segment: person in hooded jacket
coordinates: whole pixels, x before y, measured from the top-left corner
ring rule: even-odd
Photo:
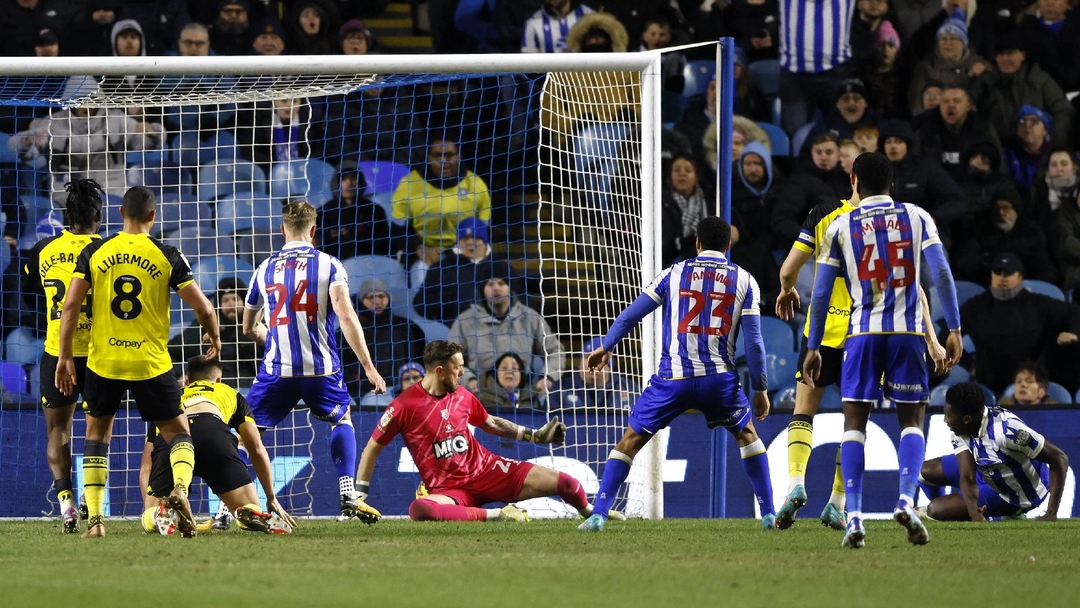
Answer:
[[[731,217],[732,233],[730,259],[758,279],[762,301],[772,301],[779,292],[779,270],[772,255],[772,238],[769,221],[773,203],[772,193],[775,188],[774,171],[771,158],[766,147],[759,142],[750,142],[745,146],[733,169],[740,179],[733,181],[731,197],[732,212]],[[761,312],[768,315],[772,309],[765,306]]]
[[[1058,146],[1050,149],[1044,169],[1036,176],[1035,182],[1029,194],[1031,216],[1046,232],[1050,231],[1051,219],[1057,210],[1075,200],[1080,189],[1080,162],[1075,151],[1070,148]]]
[[[380,375],[391,379],[400,367],[408,362],[422,360],[425,343],[424,333],[417,325],[403,316],[394,316],[391,311],[391,297],[389,288],[382,280],[375,278],[364,281],[360,286],[358,297],[357,315],[365,336],[372,359]],[[343,376],[350,393],[357,398],[373,389],[352,349],[344,348],[341,353]],[[339,330],[338,345],[346,344]]]
[[[329,55],[338,53],[338,46],[335,39],[338,17],[333,8],[321,0],[304,0],[294,4],[287,21],[290,30],[289,43],[289,53],[299,55]]]
[[[1012,183],[1002,170],[1002,159],[999,149],[988,140],[977,140],[965,149],[960,157],[960,165],[964,170],[956,181],[966,195],[967,203],[967,211],[959,221],[956,227],[960,233],[965,233],[976,225],[981,224],[994,205],[997,190]]]
[[[1051,251],[1058,263],[1062,276],[1060,286],[1067,291],[1075,289],[1080,283],[1080,189],[1074,189],[1074,193],[1071,199],[1063,201],[1058,209],[1054,211],[1051,219],[1050,238],[1050,245]],[[1077,299],[1074,292],[1074,301]]]
[[[833,202],[851,197],[850,179],[839,162],[839,141],[834,134],[826,132],[815,136],[807,142],[810,153],[808,159],[806,153],[798,159],[799,168],[776,190],[775,201],[770,219],[774,248],[787,251],[799,235],[806,216],[815,205]]]
[[[363,172],[359,171],[355,162],[344,161],[338,175],[337,183],[339,187],[333,199],[321,208],[318,232],[319,249],[342,260],[361,255],[381,255],[393,257],[397,252],[406,250],[406,236],[404,228],[398,230],[388,221],[385,209],[364,196],[367,185]]]

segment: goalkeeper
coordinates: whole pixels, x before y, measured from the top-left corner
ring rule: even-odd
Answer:
[[[472,439],[469,424],[504,438],[543,444],[563,444],[566,427],[555,418],[537,430],[528,429],[502,418],[489,415],[478,399],[458,384],[465,369],[461,345],[437,339],[426,346],[423,357],[425,372],[423,379],[401,393],[386,409],[362,454],[357,475],[357,488],[365,501],[378,454],[399,433],[418,468],[427,492],[419,491],[417,499],[410,505],[409,515],[415,521],[482,521],[503,520],[528,521],[527,512],[511,504],[499,509],[480,508],[486,503],[507,503],[541,497],[558,496],[585,517],[591,514],[592,508],[580,483],[574,477],[540,466],[496,456]]]

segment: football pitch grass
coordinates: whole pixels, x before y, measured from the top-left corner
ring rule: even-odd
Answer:
[[[868,522],[867,548],[855,551],[840,548],[841,533],[823,528],[813,519],[803,519],[786,532],[765,532],[752,520],[673,520],[612,522],[602,534],[579,533],[572,521],[465,523],[418,523],[389,519],[370,527],[356,522],[302,521],[292,536],[268,536],[231,530],[185,539],[143,535],[135,521],[110,522],[106,539],[86,540],[59,534],[59,522],[0,522],[0,605],[85,607],[210,606],[326,606],[387,608],[398,606],[468,607],[589,606],[990,606],[1033,602],[1039,606],[1080,606],[1080,520],[1051,523],[1016,521],[978,525],[929,522],[931,544],[920,548],[908,545],[901,528],[891,521]]]

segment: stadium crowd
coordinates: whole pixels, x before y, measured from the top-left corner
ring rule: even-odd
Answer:
[[[775,0],[610,1],[546,0],[446,0],[428,2],[435,52],[613,52],[656,49],[731,36],[737,41],[732,167],[717,167],[717,83],[696,70],[713,50],[688,49],[666,53],[663,60],[663,264],[694,255],[694,227],[715,211],[712,194],[718,179],[730,177],[732,193],[732,259],[754,273],[769,303],[779,293],[779,265],[815,204],[851,197],[850,164],[860,152],[882,151],[895,166],[895,199],[924,207],[936,220],[962,293],[962,321],[975,352],[964,361],[973,378],[1001,396],[1016,377],[1016,400],[1060,384],[1069,402],[1080,387],[1080,308],[1073,301],[1080,282],[1080,96],[1080,8],[1071,0],[824,0],[810,16],[801,3]],[[61,213],[26,204],[27,196],[54,198],[73,177],[95,177],[114,195],[126,189],[134,152],[165,150],[191,175],[177,180],[187,210],[206,204],[220,234],[227,195],[189,169],[228,159],[253,165],[252,181],[264,180],[289,161],[320,158],[329,169],[317,244],[343,260],[361,256],[391,257],[409,271],[403,290],[376,279],[353,287],[379,372],[400,388],[415,380],[423,342],[448,336],[463,344],[470,373],[466,383],[491,407],[538,406],[552,390],[564,406],[601,401],[611,407],[629,407],[637,388],[615,370],[595,379],[578,365],[579,344],[560,344],[539,306],[541,292],[525,264],[506,253],[509,190],[537,189],[495,157],[521,155],[520,166],[536,166],[535,115],[501,114],[514,99],[539,93],[520,80],[501,79],[494,88],[498,110],[439,107],[456,94],[412,87],[368,87],[340,97],[249,102],[192,108],[62,109],[11,105],[0,108],[3,231],[3,334],[41,336],[44,305],[18,290],[19,261],[34,242],[62,227]],[[377,18],[387,3],[350,0],[89,0],[1,0],[0,56],[85,56],[356,54],[387,52],[361,19]],[[223,334],[236,337],[222,354],[227,378],[242,388],[251,382],[255,349],[235,327],[246,285],[230,280],[202,287],[215,295]],[[139,93],[163,82],[132,76],[91,80],[73,77],[41,83],[59,94]],[[479,146],[474,129],[447,126],[478,123],[492,110],[509,125],[496,146]],[[372,161],[408,166],[383,199],[373,201]],[[174,331],[175,361],[186,360],[199,330]],[[368,389],[355,361],[346,361],[346,378],[358,401]]]

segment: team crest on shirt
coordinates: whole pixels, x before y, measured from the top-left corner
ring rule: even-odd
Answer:
[[[388,406],[384,413],[379,422],[379,427],[385,429],[389,425],[392,420],[394,413],[394,407],[392,406]]]
[[[463,199],[467,198],[468,194],[468,192],[467,188],[463,187],[459,187],[457,191],[459,198]]]
[[[1023,448],[1029,446],[1032,440],[1032,438],[1029,432],[1022,430],[1018,430],[1013,438],[1013,443],[1017,446]]]

